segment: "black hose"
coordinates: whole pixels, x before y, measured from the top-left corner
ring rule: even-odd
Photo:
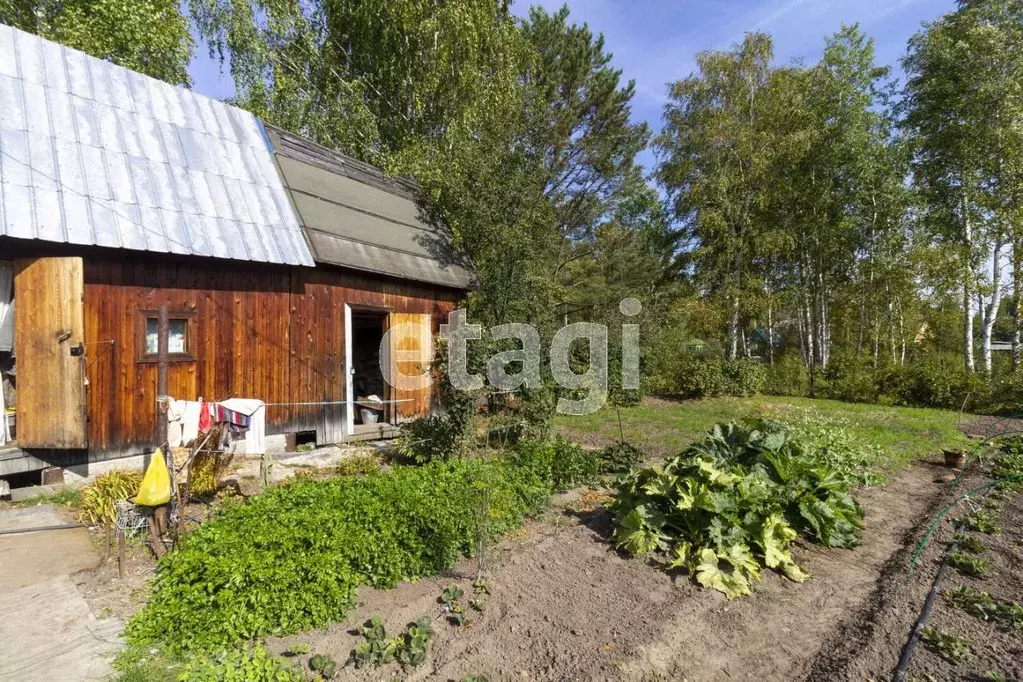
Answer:
[[[21,529],[0,530],[0,535],[6,535],[17,534],[40,531],[61,530],[79,528],[87,528],[88,525],[81,523],[53,525],[25,528]]]
[[[921,613],[916,622],[910,637],[904,648],[893,678],[893,682],[902,682],[915,649],[919,641],[927,621],[931,613],[935,599],[939,592],[939,588],[949,564],[944,560],[940,567],[926,599]],[[949,547],[946,556],[956,551],[957,543],[953,542]]]

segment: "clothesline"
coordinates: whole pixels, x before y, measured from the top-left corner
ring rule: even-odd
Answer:
[[[308,406],[331,405],[346,405],[349,401],[324,401],[322,402],[294,402],[272,403],[265,403],[265,406]],[[417,399],[376,400],[360,399],[353,399],[352,403],[374,403],[391,404],[409,402],[413,402]]]
[[[264,403],[264,407],[279,406],[310,406],[333,405],[346,405],[349,401],[322,401],[320,402],[288,402]],[[418,400],[412,397],[408,399],[380,400],[354,399],[352,403],[375,403],[392,404],[410,402]],[[157,402],[162,403],[166,402],[169,396],[157,396]],[[207,402],[218,403],[224,400],[205,401]]]

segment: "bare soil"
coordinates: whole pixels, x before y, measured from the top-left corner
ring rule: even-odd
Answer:
[[[406,673],[395,663],[377,670],[356,670],[350,664],[339,673],[342,680],[411,679],[461,680],[466,674],[484,674],[491,680],[753,680],[836,679],[828,669],[850,667],[841,657],[827,662],[838,638],[848,638],[847,621],[870,614],[880,584],[905,570],[905,550],[943,500],[945,486],[937,478],[948,470],[922,463],[899,474],[886,487],[861,490],[857,496],[867,513],[863,544],[854,550],[829,550],[801,544],[796,550],[796,560],[815,576],[809,582],[797,585],[769,572],[751,597],[729,602],[721,594],[695,586],[686,574],[671,574],[637,559],[621,556],[608,542],[610,518],[601,508],[587,511],[586,499],[561,498],[550,517],[530,524],[520,536],[504,541],[496,550],[486,573],[493,590],[483,614],[474,614],[468,626],[459,628],[444,622],[438,597],[446,584],[459,584],[470,597],[477,566],[466,560],[450,573],[387,591],[365,590],[348,621],[326,629],[271,641],[270,650],[282,654],[295,644],[309,644],[313,653],[325,653],[342,663],[361,640],[356,627],[375,613],[381,615],[392,636],[423,615],[433,615],[435,632],[425,665]],[[888,637],[902,643],[910,628],[893,627]],[[910,627],[921,600],[906,604]],[[887,664],[894,668],[899,646]]]
[[[965,434],[978,440],[1000,435],[1023,434],[1023,419],[1017,418],[986,415],[963,415],[957,428]]]
[[[969,640],[973,653],[973,660],[960,666],[951,664],[927,646],[921,646],[915,652],[907,673],[908,678],[929,676],[936,680],[975,679],[989,671],[999,673],[1009,679],[1023,679],[1023,633],[1010,631],[993,623],[985,622],[959,609],[946,598],[940,597],[927,624]],[[1001,515],[1002,532],[994,535],[976,534],[988,550],[983,554],[991,563],[990,574],[984,578],[975,578],[963,575],[954,569],[949,569],[941,586],[942,591],[962,585],[967,585],[990,594],[996,599],[1023,603],[1023,575],[1019,574],[1023,562],[1023,535],[1020,531],[1023,520],[1023,496],[1017,495],[1005,507]]]

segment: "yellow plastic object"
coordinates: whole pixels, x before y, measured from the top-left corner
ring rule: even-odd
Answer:
[[[139,505],[155,507],[167,504],[170,500],[172,491],[170,477],[162,450],[158,448],[154,453],[142,481],[135,503]]]

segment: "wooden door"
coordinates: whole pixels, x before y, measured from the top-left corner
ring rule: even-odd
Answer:
[[[80,257],[15,259],[15,352],[18,383],[17,418],[17,443],[20,447],[37,448],[78,449],[87,447],[83,291],[83,262]]]
[[[390,384],[389,397],[392,407],[390,413],[392,423],[398,423],[429,414],[431,406],[432,387],[429,383],[430,368],[433,358],[431,319],[430,314],[398,313],[391,312],[388,317],[389,350]]]

